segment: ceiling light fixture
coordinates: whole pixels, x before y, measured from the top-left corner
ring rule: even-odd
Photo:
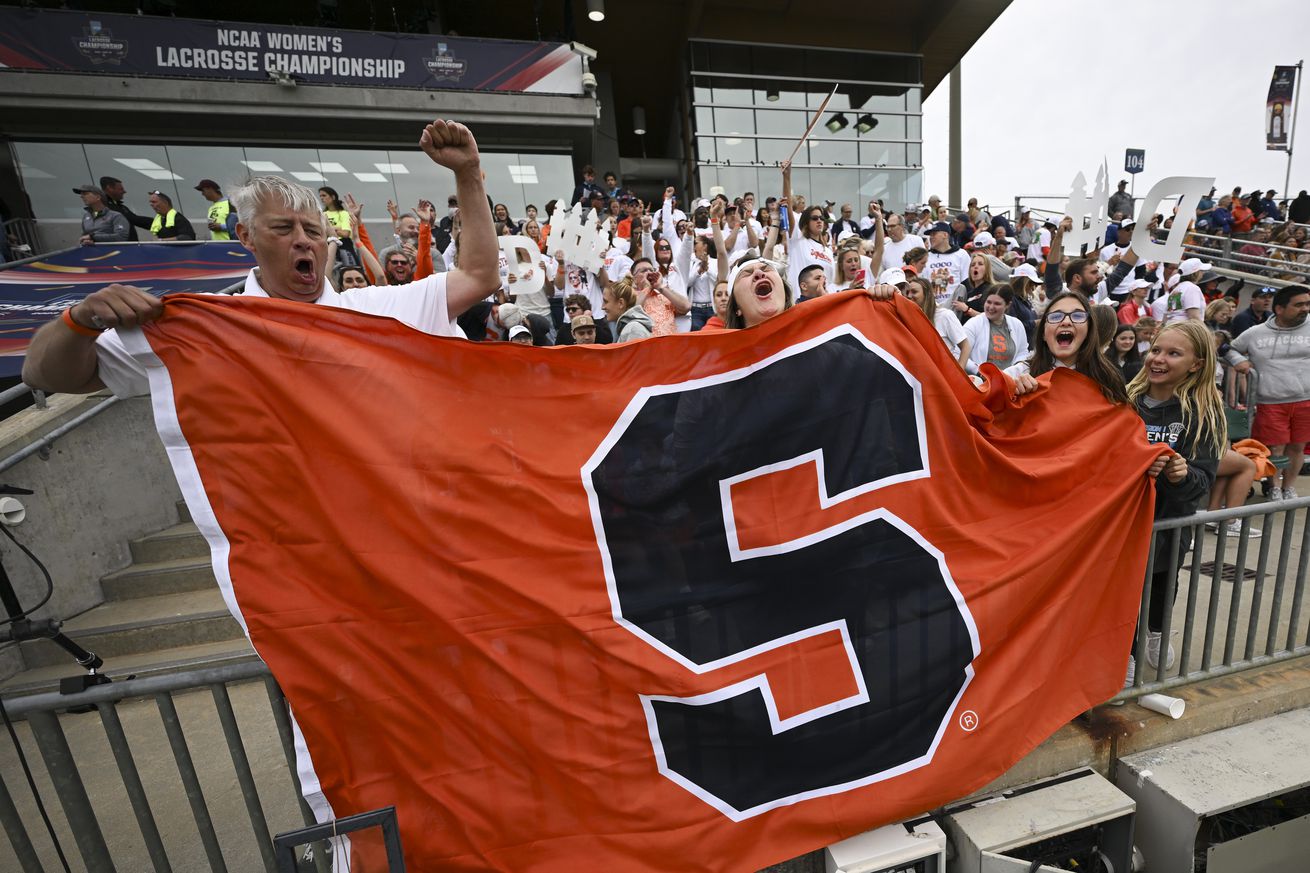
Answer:
[[[646,118],[644,108],[640,106],[633,107],[632,115],[633,125],[633,132],[638,135],[643,135],[647,132],[646,123]]]
[[[348,172],[342,163],[336,162],[309,162],[310,166],[322,173],[345,174]]]
[[[862,134],[870,131],[878,126],[879,121],[869,113],[865,113],[857,118],[856,128],[858,132]]]
[[[826,128],[833,133],[837,133],[844,129],[848,126],[849,121],[844,114],[839,112],[833,115],[826,123]]]
[[[267,161],[250,161],[242,160],[241,162],[251,171],[257,173],[278,173],[283,172],[282,168],[275,163]]]
[[[778,89],[774,88],[766,90],[766,100],[770,102],[778,102],[780,98],[780,94]]]
[[[604,0],[587,0],[588,14],[589,19],[594,22],[601,22],[605,20]]]

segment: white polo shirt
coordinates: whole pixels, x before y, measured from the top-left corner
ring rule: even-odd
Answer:
[[[446,293],[447,273],[438,273],[408,284],[393,286],[373,286],[351,290],[338,294],[325,279],[323,292],[314,303],[304,305],[324,305],[362,313],[390,317],[430,335],[465,338],[455,319],[449,317]],[[99,379],[118,397],[143,396],[149,394],[149,382],[145,368],[128,352],[118,331],[110,329],[102,333],[96,343]],[[271,296],[260,286],[255,270],[250,270],[241,296],[267,298]]]

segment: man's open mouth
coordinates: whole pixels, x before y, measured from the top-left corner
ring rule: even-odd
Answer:
[[[315,269],[313,259],[308,257],[298,258],[294,263],[294,268],[300,277],[307,282],[313,280],[315,276]]]

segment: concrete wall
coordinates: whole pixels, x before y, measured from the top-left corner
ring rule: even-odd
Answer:
[[[50,449],[47,458],[36,454],[0,473],[0,482],[32,489],[35,494],[18,498],[28,510],[26,520],[9,531],[45,563],[54,581],[54,597],[35,617],[70,618],[103,602],[100,577],[131,563],[128,541],[176,523],[180,493],[155,429],[148,398],[120,401],[59,440]],[[29,409],[0,423],[0,459],[6,458],[105,398],[61,395],[50,398],[48,410]],[[0,557],[22,605],[35,604],[45,593],[45,582],[38,569],[6,539],[0,538]],[[0,650],[0,677],[15,673],[20,666],[16,648]]]

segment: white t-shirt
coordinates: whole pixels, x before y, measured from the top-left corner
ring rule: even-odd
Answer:
[[[788,279],[794,289],[799,287],[799,274],[809,266],[816,264],[823,268],[828,285],[834,282],[835,267],[833,251],[824,243],[814,241],[801,235],[794,230],[788,241]]]
[[[1152,314],[1162,325],[1188,319],[1188,309],[1199,309],[1203,314],[1206,307],[1205,297],[1198,285],[1186,280],[1179,282],[1152,304]]]
[[[882,270],[902,268],[904,264],[904,254],[916,247],[927,248],[922,239],[914,234],[908,234],[899,242],[894,242],[889,236],[885,237],[883,253]]]
[[[1115,242],[1105,246],[1099,251],[1099,260],[1109,263],[1116,255],[1121,257],[1126,253],[1130,246],[1118,246]]]
[[[550,317],[551,313],[548,296],[545,289],[550,260],[543,255],[538,257],[534,263],[519,264],[515,282],[509,283],[506,278],[505,287],[508,293],[514,296],[516,305],[526,314],[533,314]]]
[[[737,236],[729,252],[729,258],[730,264],[740,254],[746,251],[749,247],[749,235],[746,229],[746,223],[739,225]],[[762,226],[752,218],[747,220],[756,237],[763,245],[764,235]],[[727,233],[725,229],[724,235],[726,240]]]
[[[1045,255],[1044,250],[1049,250],[1051,243],[1051,232],[1044,227],[1039,229],[1034,239],[1033,243],[1028,246],[1027,254],[1028,258],[1040,261],[1044,259]]]
[[[934,326],[953,356],[958,358],[960,351],[960,344],[965,341],[967,337],[957,315],[949,309],[937,308],[934,314]]]
[[[943,253],[930,250],[922,277],[931,283],[936,270],[944,268],[948,270],[951,278],[945,291],[934,285],[934,296],[938,307],[945,306],[950,300],[956,287],[964,281],[968,274],[971,256],[962,250],[957,249],[951,252]]]
[[[616,282],[631,272],[634,261],[630,256],[617,245],[608,250],[605,255],[603,268],[611,282]]]
[[[464,334],[448,311],[446,284],[448,273],[438,273],[408,284],[393,286],[373,286],[351,290],[338,294],[325,279],[322,295],[312,304],[345,309],[351,311],[393,318],[415,329],[431,335],[464,338]],[[96,341],[98,377],[118,397],[144,396],[150,392],[146,369],[127,350],[117,330],[110,329],[102,333]],[[255,269],[247,275],[245,287],[240,297],[271,297],[259,284]]]

